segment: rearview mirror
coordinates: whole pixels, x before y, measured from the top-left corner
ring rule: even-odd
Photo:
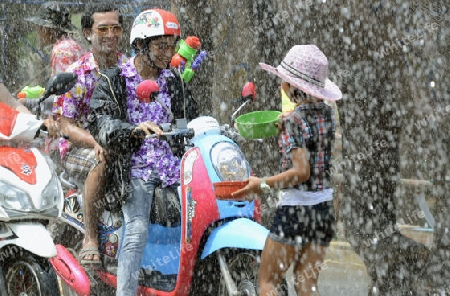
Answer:
[[[250,99],[254,102],[256,99],[256,88],[253,82],[247,82],[244,86],[241,93],[241,97],[246,100],[249,99]]]
[[[45,91],[42,97],[43,99],[47,98],[52,95],[61,95],[65,93],[71,89],[75,84],[77,80],[78,76],[76,74],[72,73],[58,73],[54,75],[53,75],[47,83],[45,89]]]
[[[148,103],[154,101],[155,101],[156,98],[159,92],[159,87],[155,81],[148,79],[149,80],[144,80],[138,84],[136,91],[137,96],[139,100],[139,101]]]

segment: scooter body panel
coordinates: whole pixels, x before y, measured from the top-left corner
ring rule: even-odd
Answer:
[[[47,161],[48,160],[40,151],[35,148],[16,148],[4,146],[0,146],[0,187],[6,199],[0,208],[0,221],[6,222],[8,221],[28,219],[53,219],[59,216],[62,211],[63,205],[63,199],[61,186]]]
[[[119,253],[120,243],[121,243],[124,231],[124,222],[123,217],[121,213],[115,213],[104,210],[102,213],[98,224],[99,246],[100,251],[105,255],[111,258],[118,259]]]
[[[0,247],[3,247],[5,245],[16,245],[32,253],[44,258],[50,258],[56,256],[57,254],[56,248],[50,235],[48,231],[45,226],[39,223],[31,222],[9,222],[7,225],[10,229],[14,236],[11,240],[0,240]]]
[[[209,236],[202,253],[201,258],[202,259],[222,248],[237,248],[258,250],[262,250],[264,247],[266,239],[269,233],[269,230],[263,226],[247,218],[239,218],[234,220],[227,222],[213,230]]]
[[[50,259],[50,261],[56,273],[60,278],[63,281],[74,291],[80,296],[86,296],[90,295],[90,281],[87,275],[84,270],[79,264],[77,260],[64,246],[60,245],[56,245],[57,252],[57,256]]]
[[[180,246],[182,228],[181,226],[173,227],[166,227],[156,224],[150,224],[148,231],[148,239],[144,251],[141,267],[147,270],[160,272],[164,275],[178,274],[179,270]]]
[[[207,168],[205,165],[204,159],[198,147],[194,147],[185,153],[181,165],[181,177],[182,193],[184,197],[182,200],[182,216],[183,222],[182,239],[180,255],[180,271],[176,287],[177,295],[187,295],[191,285],[193,270],[194,270],[196,258],[202,237],[207,227],[220,218],[220,213],[216,201],[212,183],[209,177]],[[185,175],[189,173],[196,177],[189,182]]]
[[[218,175],[212,161],[210,153],[212,149],[216,144],[225,142],[236,146],[237,150],[239,148],[232,140],[225,136],[220,134],[205,134],[196,136],[193,140],[194,145],[199,148],[209,177],[212,183],[222,181]],[[220,219],[224,219],[232,217],[253,217],[255,207],[255,201],[249,202],[227,201],[215,199],[215,195],[214,197],[215,201],[220,212]]]

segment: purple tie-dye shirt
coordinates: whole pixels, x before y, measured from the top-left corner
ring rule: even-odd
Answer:
[[[145,139],[140,149],[132,155],[132,159],[131,178],[140,178],[147,181],[153,171],[158,172],[161,181],[164,187],[173,184],[178,181],[180,177],[180,160],[173,154],[169,145],[166,141],[155,138]],[[151,103],[140,102],[136,94],[136,90],[139,83],[143,80],[137,71],[134,65],[135,58],[131,58],[127,63],[122,65],[122,75],[126,78],[128,115],[131,123],[136,125],[147,120],[158,124],[170,122],[170,114],[157,102],[149,102]],[[173,76],[172,72],[168,69],[163,69],[156,81],[160,89],[158,98],[169,110],[171,107],[171,99],[166,79]]]

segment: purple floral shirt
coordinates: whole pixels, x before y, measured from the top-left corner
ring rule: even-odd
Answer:
[[[132,159],[131,178],[140,178],[147,181],[153,171],[158,172],[161,182],[164,187],[173,184],[179,180],[180,176],[180,160],[173,154],[169,145],[166,141],[160,140],[156,138],[145,139],[139,151],[132,155]],[[134,65],[134,58],[131,58],[122,68],[122,74],[126,79],[128,112],[130,123],[134,124],[138,124],[145,121],[150,121],[158,124],[170,122],[170,114],[157,102],[149,102],[151,103],[140,102],[136,94],[136,90],[139,83],[143,80],[138,73]],[[171,109],[171,99],[166,79],[173,76],[172,72],[168,69],[163,69],[156,81],[160,89],[158,98],[167,108]]]
[[[97,63],[91,51],[74,63],[66,71],[78,74],[78,80],[72,89],[68,92],[55,99],[53,110],[54,114],[76,120],[77,126],[87,130],[89,123],[87,116],[88,116],[90,105],[90,99],[100,76]],[[70,148],[69,142],[62,137],[59,144],[61,159],[64,159]],[[129,59],[124,55],[118,52],[118,64],[120,65],[126,63]]]

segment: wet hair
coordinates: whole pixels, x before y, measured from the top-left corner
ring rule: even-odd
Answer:
[[[93,15],[96,13],[113,12],[117,12],[119,17],[119,24],[123,26],[123,17],[119,10],[115,5],[111,3],[104,2],[102,3],[91,3],[87,5],[85,10],[81,18],[81,26],[82,30],[85,29],[92,29],[93,24],[94,22]]]
[[[52,38],[55,38],[57,40],[63,37],[64,36],[68,36],[69,34],[68,32],[64,30],[59,28],[55,28],[45,27],[43,25],[43,29],[44,27],[46,31],[47,30],[51,31]]]
[[[290,97],[291,102],[298,104],[302,102],[303,101],[308,98],[308,94],[307,94],[301,90],[294,86],[294,88],[293,93],[291,99]],[[287,82],[286,82],[289,87],[291,86],[291,84]]]
[[[302,101],[306,99],[307,98],[307,94],[304,92],[296,88],[294,88],[293,94],[294,96],[294,98],[297,102],[297,100]]]

